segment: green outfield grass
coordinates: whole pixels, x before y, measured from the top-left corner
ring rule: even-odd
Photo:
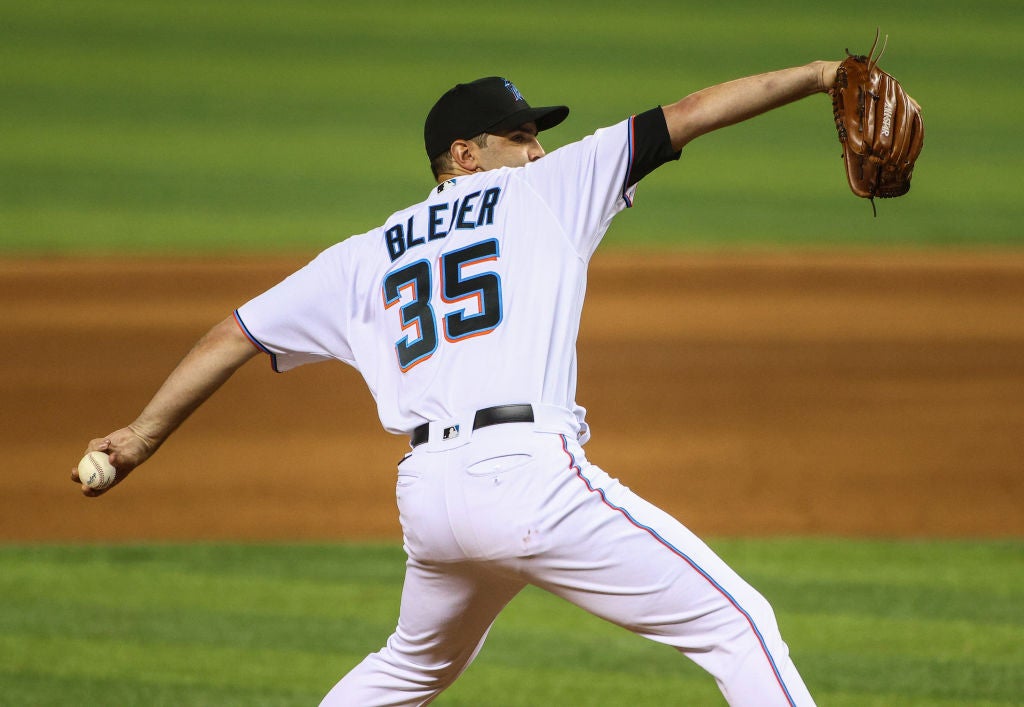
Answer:
[[[844,6],[809,1],[704,3],[669,0],[639,3],[523,0],[511,6],[452,1],[375,3],[320,1],[91,0],[78,2],[0,0],[0,253],[312,251],[378,224],[389,212],[422,198],[431,184],[421,142],[422,119],[435,97],[455,82],[495,73],[513,78],[533,103],[566,102],[574,108],[569,122],[543,137],[549,149],[659,103],[669,103],[709,83],[869,48],[877,21],[892,36],[882,65],[905,82],[924,107],[927,138],[910,196],[879,204],[880,218],[847,190],[827,99],[823,95],[697,141],[687,148],[683,163],[655,172],[642,187],[637,208],[620,218],[608,243],[644,247],[953,245],[1012,246],[1024,244],[1020,176],[1024,146],[1016,125],[1022,112],[1024,55],[1019,49],[1024,6],[1009,0],[917,0],[886,5],[884,16],[868,13],[859,26]]]
[[[0,547],[0,705],[311,705],[362,656],[379,648],[395,624],[405,556],[393,545],[166,545],[116,547]],[[1019,705],[1024,688],[1024,546],[1019,542],[899,542],[814,539],[719,540],[711,545],[771,600],[798,666],[820,705]],[[478,661],[437,705],[723,705],[713,681],[675,652],[604,623],[553,597],[532,589],[519,596],[500,617]]]

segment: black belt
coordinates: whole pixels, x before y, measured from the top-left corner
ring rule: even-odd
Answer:
[[[499,424],[521,422],[534,422],[534,414],[532,406],[528,404],[511,404],[485,408],[477,411],[474,417],[473,430]],[[429,440],[429,423],[424,423],[414,429],[411,435],[411,445],[415,447]]]

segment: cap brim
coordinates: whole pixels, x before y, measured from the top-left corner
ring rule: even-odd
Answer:
[[[565,106],[547,106],[549,107],[528,108],[509,115],[498,123],[487,128],[487,132],[507,130],[511,130],[531,122],[536,124],[538,132],[553,128],[565,120],[569,113],[569,108]]]

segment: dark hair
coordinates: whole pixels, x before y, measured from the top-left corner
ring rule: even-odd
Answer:
[[[430,166],[435,180],[443,173],[449,173],[454,165],[451,155],[450,150],[446,150],[430,161]],[[482,148],[486,147],[488,133],[481,133],[469,139]]]

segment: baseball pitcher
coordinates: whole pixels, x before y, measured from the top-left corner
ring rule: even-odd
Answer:
[[[546,155],[538,134],[563,122],[570,111],[566,106],[532,107],[511,81],[495,76],[457,85],[440,98],[426,116],[423,139],[436,182],[418,203],[387,217],[379,227],[331,246],[301,270],[243,305],[199,340],[133,423],[88,445],[111,456],[118,485],[239,367],[259,353],[267,354],[275,372],[334,358],[357,368],[374,396],[383,427],[410,438],[410,451],[398,465],[397,500],[408,560],[398,626],[380,651],[368,656],[329,691],[323,705],[421,705],[430,702],[459,676],[475,657],[499,611],[529,583],[636,633],[674,647],[712,674],[728,702],[735,705],[807,705],[813,702],[788,652],[769,604],[680,522],[640,497],[589,460],[583,448],[590,436],[583,407],[576,403],[577,337],[590,260],[616,214],[632,205],[638,183],[659,165],[678,160],[684,146],[701,135],[833,87],[839,62],[816,62],[708,87],[667,106],[640,112]],[[87,497],[110,491],[81,486]]]

